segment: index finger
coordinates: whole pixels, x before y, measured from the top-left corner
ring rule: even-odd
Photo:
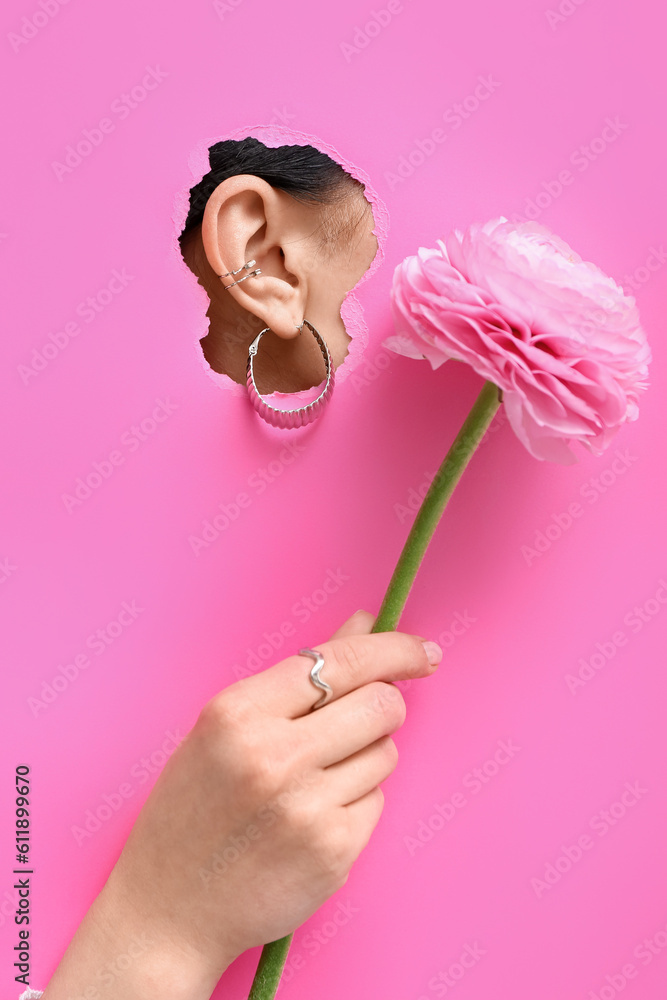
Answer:
[[[333,699],[337,699],[357,688],[376,680],[389,682],[428,676],[434,672],[443,653],[435,643],[424,644],[419,636],[397,631],[389,631],[370,634],[344,635],[316,645],[313,649],[320,652],[324,660],[320,676],[333,689]],[[321,693],[310,680],[310,672],[316,661],[306,654],[295,654],[243,682],[246,687],[246,693],[258,707],[274,715],[290,718],[296,718],[307,714],[319,699]],[[428,646],[435,647],[432,658],[435,662],[429,662]]]

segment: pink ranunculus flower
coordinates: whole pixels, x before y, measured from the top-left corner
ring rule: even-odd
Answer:
[[[565,242],[536,221],[514,224],[502,217],[449,234],[444,243],[437,239],[438,249],[421,248],[395,268],[390,302],[397,334],[382,343],[397,354],[429,360],[433,370],[449,359],[462,360],[502,389],[509,424],[534,457],[569,464],[577,460],[569,445],[577,440],[595,454],[601,454],[623,423],[637,418],[639,393],[645,389],[651,354],[634,299],[594,264],[582,260]]]

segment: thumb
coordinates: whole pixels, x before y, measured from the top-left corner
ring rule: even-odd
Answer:
[[[331,639],[341,638],[355,635],[370,634],[376,617],[369,612],[362,609],[357,611],[346,620],[332,635]]]

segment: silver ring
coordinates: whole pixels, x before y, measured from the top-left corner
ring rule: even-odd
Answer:
[[[333,690],[320,676],[320,672],[324,664],[324,659],[319,651],[307,648],[299,649],[299,654],[308,655],[314,658],[315,662],[309,674],[311,682],[316,688],[322,692],[320,699],[312,706],[311,711],[321,707],[329,702],[333,697]]]

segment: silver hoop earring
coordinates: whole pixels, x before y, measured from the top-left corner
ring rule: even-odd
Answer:
[[[314,400],[302,407],[288,410],[282,410],[267,403],[259,393],[254,379],[253,362],[258,350],[260,339],[270,328],[265,328],[258,334],[249,347],[246,384],[252,405],[264,420],[274,426],[281,428],[293,428],[305,425],[316,419],[321,413],[330,399],[334,386],[335,373],[329,349],[325,341],[311,323],[304,319],[299,330],[305,324],[312,332],[317,341],[323,356],[326,368],[326,383],[320,395]]]
[[[226,289],[230,288],[252,276],[258,276],[262,273],[260,268],[257,268],[238,280],[227,285],[223,283],[223,287]],[[234,275],[245,269],[246,270],[254,266],[256,262],[255,260],[251,260],[237,269],[218,276],[221,279],[225,277]]]

